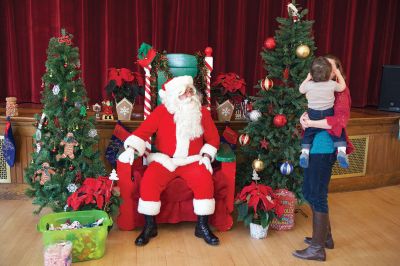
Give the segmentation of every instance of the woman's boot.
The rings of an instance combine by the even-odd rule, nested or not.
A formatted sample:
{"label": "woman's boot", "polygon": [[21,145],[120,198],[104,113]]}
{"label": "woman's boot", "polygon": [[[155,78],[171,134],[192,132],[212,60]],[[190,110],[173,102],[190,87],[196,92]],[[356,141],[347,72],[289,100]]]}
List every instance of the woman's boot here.
{"label": "woman's boot", "polygon": [[214,235],[209,227],[208,222],[208,217],[207,215],[201,216],[203,215],[198,215],[198,219],[195,230],[195,236],[201,238],[203,238],[207,244],[214,245],[218,245],[219,243],[219,238]]}
{"label": "woman's boot", "polygon": [[[327,236],[325,244],[325,248],[332,249],[334,248],[334,243],[331,232],[331,229],[329,215],[328,213],[328,227]],[[312,237],[305,237],[304,240],[305,243],[309,245],[311,245]],[[311,208],[313,215],[313,222],[314,220],[314,212],[312,208]]]}
{"label": "woman's boot", "polygon": [[328,229],[328,213],[314,212],[313,225],[313,234],[312,238],[311,245],[305,249],[301,250],[296,250],[293,254],[294,256],[302,259],[313,260],[324,261],[326,260],[325,245],[326,238]]}
{"label": "woman's boot", "polygon": [[136,238],[135,243],[138,246],[143,246],[147,244],[149,242],[150,238],[157,236],[157,225],[155,221],[155,216],[145,215],[144,214],[145,220],[145,224],[142,231],[140,235]]}

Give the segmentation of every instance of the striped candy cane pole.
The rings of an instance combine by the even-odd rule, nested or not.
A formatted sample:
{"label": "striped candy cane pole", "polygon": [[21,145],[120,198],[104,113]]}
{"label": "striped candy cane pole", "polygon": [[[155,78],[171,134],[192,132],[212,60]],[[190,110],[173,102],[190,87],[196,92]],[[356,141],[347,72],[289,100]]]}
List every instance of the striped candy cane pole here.
{"label": "striped candy cane pole", "polygon": [[205,64],[207,68],[207,77],[206,82],[207,88],[206,86],[207,105],[207,109],[210,110],[211,104],[211,89],[210,87],[211,73],[213,69],[213,60],[212,53],[213,51],[211,47],[207,47],[205,50],[205,55],[206,53],[205,60]]}
{"label": "striped candy cane pole", "polygon": [[[151,93],[150,80],[150,76],[151,64],[150,64],[146,67],[144,67],[145,75],[145,90],[144,109],[144,119],[145,121],[150,114],[151,112]],[[151,149],[151,138],[149,138],[149,141],[146,141],[146,149],[143,162],[144,165],[148,165],[147,164],[146,156],[150,153]]]}
{"label": "striped candy cane pole", "polygon": [[148,66],[144,68],[145,72],[145,90],[144,109],[144,119],[145,121],[150,114],[151,110],[151,96],[150,79],[150,75],[151,65],[148,65]]}

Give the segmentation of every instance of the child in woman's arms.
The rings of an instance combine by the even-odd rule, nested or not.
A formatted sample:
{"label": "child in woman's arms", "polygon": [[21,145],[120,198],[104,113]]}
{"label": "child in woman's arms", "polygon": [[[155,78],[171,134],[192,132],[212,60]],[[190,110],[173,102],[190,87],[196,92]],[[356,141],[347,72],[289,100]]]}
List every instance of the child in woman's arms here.
{"label": "child in woman's arms", "polygon": [[[305,94],[308,101],[308,115],[311,120],[318,120],[323,119],[328,116],[333,116],[334,112],[333,106],[335,98],[334,95],[335,92],[341,92],[345,90],[346,84],[340,71],[335,67],[333,67],[327,59],[323,57],[316,57],[312,63],[310,72],[305,80],[301,84],[299,89],[300,93]],[[302,152],[300,156],[300,166],[304,168],[308,168],[309,151],[314,138],[315,134],[323,130],[319,128],[312,128],[310,127],[305,130],[303,138],[301,143],[302,147]],[[334,147],[338,149],[337,158],[340,166],[346,169],[349,165],[348,159],[346,153],[346,139],[344,134],[344,130],[342,130],[342,135],[338,137],[331,135],[332,139],[334,143]],[[331,80],[333,76],[337,77],[338,82]]]}

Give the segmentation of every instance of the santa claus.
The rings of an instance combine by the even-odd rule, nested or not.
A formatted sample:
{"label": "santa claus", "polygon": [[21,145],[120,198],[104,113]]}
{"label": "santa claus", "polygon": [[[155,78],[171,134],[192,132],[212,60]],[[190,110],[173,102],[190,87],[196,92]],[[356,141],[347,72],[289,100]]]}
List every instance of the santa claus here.
{"label": "santa claus", "polygon": [[148,154],[147,159],[149,164],[141,182],[138,212],[145,215],[145,224],[143,230],[136,240],[136,245],[146,245],[151,238],[157,236],[157,226],[154,218],[160,211],[161,204],[160,195],[170,181],[178,176],[184,179],[194,194],[193,204],[195,213],[198,217],[195,232],[196,236],[204,239],[207,244],[214,245],[219,244],[219,240],[211,231],[208,225],[208,216],[214,213],[215,205],[212,175],[213,170],[211,164],[215,157],[219,144],[219,137],[217,129],[208,110],[201,105],[201,101],[193,84],[193,78],[189,76],[176,77],[165,83],[159,93],[162,102],[140,126],[124,142],[125,151],[119,157],[120,162],[133,162],[135,153],[141,156],[145,153],[145,142],[156,132],[155,146],[158,152]]}

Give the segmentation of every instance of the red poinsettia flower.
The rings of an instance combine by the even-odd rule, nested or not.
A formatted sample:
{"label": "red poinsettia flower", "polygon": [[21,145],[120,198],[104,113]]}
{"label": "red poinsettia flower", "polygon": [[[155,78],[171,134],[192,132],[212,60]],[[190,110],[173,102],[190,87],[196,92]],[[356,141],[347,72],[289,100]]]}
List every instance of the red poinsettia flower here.
{"label": "red poinsettia flower", "polygon": [[134,76],[130,70],[125,68],[118,69],[116,68],[109,68],[108,81],[115,80],[117,86],[119,87],[121,86],[123,81],[127,81],[128,82],[133,81],[135,77]]}
{"label": "red poinsettia flower", "polygon": [[255,214],[256,214],[258,210],[269,212],[270,211],[274,213],[279,217],[281,217],[284,211],[283,207],[279,201],[272,188],[266,185],[253,182],[249,185],[244,187],[238,195],[237,198],[237,202],[246,202],[247,206],[252,208]]}
{"label": "red poinsettia flower", "polygon": [[141,73],[137,72],[132,72],[133,77],[134,75],[134,80],[136,80],[137,84],[140,86],[144,86],[144,82],[143,75]]}
{"label": "red poinsettia flower", "polygon": [[112,181],[108,179],[108,177],[101,176],[97,178],[86,178],[81,187],[76,191],[69,196],[67,200],[67,204],[74,210],[77,210],[85,205],[96,204],[98,209],[102,209],[106,203],[110,202],[111,195],[111,191]]}
{"label": "red poinsettia flower", "polygon": [[245,95],[246,88],[245,84],[244,79],[240,78],[237,74],[233,73],[222,73],[217,76],[217,77],[215,81],[212,85],[214,87],[221,87],[223,90],[223,94],[225,94],[228,92],[233,93],[237,91],[238,91],[243,95]]}

